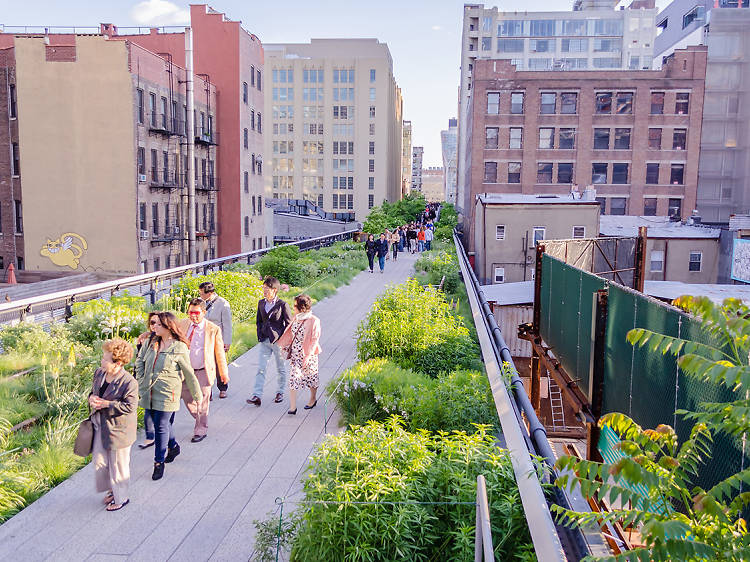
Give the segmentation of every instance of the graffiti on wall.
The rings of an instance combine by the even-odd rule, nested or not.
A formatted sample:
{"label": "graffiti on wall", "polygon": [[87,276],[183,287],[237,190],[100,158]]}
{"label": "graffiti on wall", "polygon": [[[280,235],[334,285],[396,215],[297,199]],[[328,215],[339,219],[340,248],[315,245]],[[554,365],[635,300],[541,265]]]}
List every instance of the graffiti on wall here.
{"label": "graffiti on wall", "polygon": [[64,267],[68,267],[75,270],[79,268],[80,259],[84,254],[87,249],[87,242],[80,234],[69,232],[71,233],[64,233],[54,240],[48,238],[46,244],[43,245],[40,251],[41,255],[50,259],[54,265]]}

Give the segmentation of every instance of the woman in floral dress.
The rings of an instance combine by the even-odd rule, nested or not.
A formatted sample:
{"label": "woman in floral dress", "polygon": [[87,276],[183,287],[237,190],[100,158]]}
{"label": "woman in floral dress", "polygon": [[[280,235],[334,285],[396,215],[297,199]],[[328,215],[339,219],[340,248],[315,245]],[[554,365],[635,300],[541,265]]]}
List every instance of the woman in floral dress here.
{"label": "woman in floral dress", "polygon": [[303,294],[295,297],[294,310],[295,314],[294,319],[276,343],[282,348],[291,362],[289,385],[290,385],[290,407],[288,414],[293,415],[297,414],[296,397],[297,391],[304,388],[310,388],[310,400],[303,408],[307,410],[314,408],[317,404],[316,394],[319,385],[318,356],[321,350],[319,343],[320,337],[320,320],[312,314],[311,309],[312,299],[307,295]]}

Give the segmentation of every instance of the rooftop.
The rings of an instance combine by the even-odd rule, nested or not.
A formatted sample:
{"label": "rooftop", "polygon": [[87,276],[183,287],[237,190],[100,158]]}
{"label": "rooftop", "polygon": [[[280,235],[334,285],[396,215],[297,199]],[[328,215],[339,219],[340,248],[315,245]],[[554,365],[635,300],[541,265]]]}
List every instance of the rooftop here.
{"label": "rooftop", "polygon": [[522,194],[508,194],[484,193],[477,196],[480,201],[484,204],[577,204],[600,205],[597,201],[593,200],[579,199],[574,199],[567,195],[544,195]]}
{"label": "rooftop", "polygon": [[648,237],[653,238],[709,239],[718,239],[720,235],[720,229],[697,225],[691,225],[680,222],[672,222],[668,216],[655,216],[601,215],[599,232],[603,236],[634,237],[638,235],[638,227],[643,226],[648,227]]}

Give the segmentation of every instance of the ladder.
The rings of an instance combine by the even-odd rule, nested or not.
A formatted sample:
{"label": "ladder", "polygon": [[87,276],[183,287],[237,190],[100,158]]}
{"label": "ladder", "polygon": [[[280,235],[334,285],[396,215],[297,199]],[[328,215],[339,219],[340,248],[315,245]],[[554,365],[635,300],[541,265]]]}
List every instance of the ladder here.
{"label": "ladder", "polygon": [[553,378],[549,376],[549,390],[550,404],[552,416],[552,427],[553,431],[567,431],[567,427],[565,421],[563,401],[561,391]]}

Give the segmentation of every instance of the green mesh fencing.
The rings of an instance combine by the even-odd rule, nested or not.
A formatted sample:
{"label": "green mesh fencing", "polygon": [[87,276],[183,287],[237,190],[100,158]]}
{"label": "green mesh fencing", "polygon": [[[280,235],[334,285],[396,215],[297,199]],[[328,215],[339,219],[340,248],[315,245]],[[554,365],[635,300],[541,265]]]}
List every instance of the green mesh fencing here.
{"label": "green mesh fencing", "polygon": [[592,327],[595,311],[596,292],[608,285],[606,280],[566,264],[557,259],[544,254],[542,260],[541,309],[540,334],[564,368],[577,382],[583,393],[591,401],[591,375],[593,343]]}

